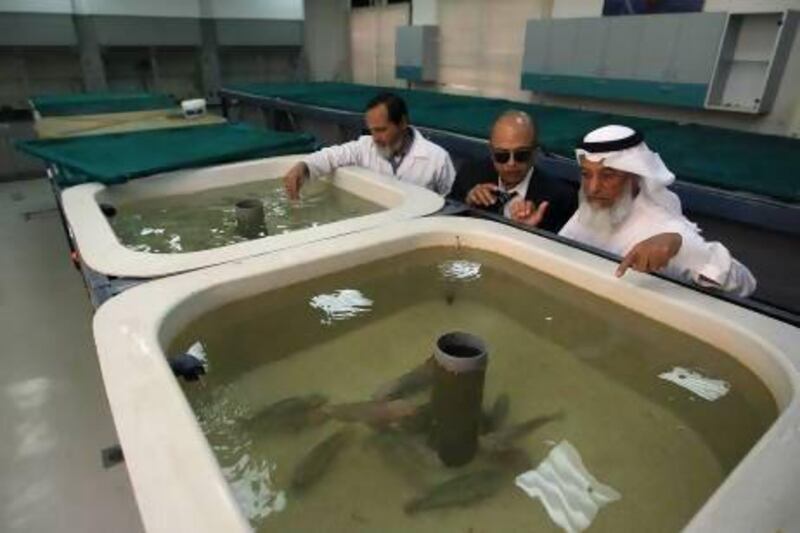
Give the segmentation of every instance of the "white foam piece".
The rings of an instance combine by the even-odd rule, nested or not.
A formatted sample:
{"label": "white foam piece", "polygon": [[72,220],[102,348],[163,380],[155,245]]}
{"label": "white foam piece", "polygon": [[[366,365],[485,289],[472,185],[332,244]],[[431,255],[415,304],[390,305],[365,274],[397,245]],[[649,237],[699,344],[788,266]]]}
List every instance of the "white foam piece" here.
{"label": "white foam piece", "polygon": [[204,346],[201,341],[197,341],[188,348],[187,354],[191,355],[201,361],[204,365],[208,365],[208,360],[207,353]]}
{"label": "white foam piece", "polygon": [[314,296],[309,303],[311,307],[321,310],[325,315],[321,321],[324,324],[330,324],[334,321],[352,318],[362,313],[369,312],[371,309],[373,301],[365,297],[359,290],[351,289],[341,289],[329,294],[322,294]]}
{"label": "white foam piece", "polygon": [[440,263],[438,267],[441,274],[444,278],[450,280],[469,281],[478,280],[481,276],[481,263],[465,260],[450,260]]}
{"label": "white foam piece", "polygon": [[262,520],[272,513],[283,511],[286,507],[287,501],[286,493],[281,490],[276,490],[272,481],[274,467],[265,462],[257,463],[247,453],[236,464],[223,469],[229,481],[232,490],[242,512],[251,520]]}
{"label": "white foam piece", "polygon": [[730,390],[730,384],[724,380],[720,380],[707,377],[698,372],[681,367],[675,367],[671,371],[660,374],[660,378],[670,382],[688,390],[694,394],[708,401],[714,401],[726,395]]}
{"label": "white foam piece", "polygon": [[163,228],[143,228],[140,232],[141,237],[142,236],[147,236],[153,234],[158,235],[163,234],[166,230]]}
{"label": "white foam piece", "polygon": [[169,239],[168,243],[169,247],[172,252],[181,252],[182,250],[181,239],[180,235],[174,234]]}
{"label": "white foam piece", "polygon": [[515,481],[516,485],[533,498],[540,498],[550,518],[560,527],[570,533],[582,531],[589,527],[600,509],[606,505],[621,498],[621,494],[609,486],[601,483],[586,469],[578,452],[568,441],[564,440],[555,446],[537,468],[520,474]]}

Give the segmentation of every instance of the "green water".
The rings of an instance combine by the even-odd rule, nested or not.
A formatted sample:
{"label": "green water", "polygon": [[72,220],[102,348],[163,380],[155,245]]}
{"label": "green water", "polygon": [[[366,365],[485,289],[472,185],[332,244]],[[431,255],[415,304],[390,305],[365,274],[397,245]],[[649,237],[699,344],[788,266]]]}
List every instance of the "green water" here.
{"label": "green water", "polygon": [[264,205],[267,235],[276,235],[382,211],[382,207],[332,185],[328,180],[320,180],[307,184],[303,189],[299,200],[291,201],[286,194],[281,180],[274,179],[211,189],[190,194],[176,195],[137,201],[126,201],[122,194],[118,199],[111,191],[106,201],[117,207],[117,214],[109,220],[121,244],[134,250],[155,253],[177,253],[197,251],[220,247],[249,240],[237,233],[234,203],[244,199],[259,199]]}
{"label": "green water", "polygon": [[[491,463],[483,453],[470,465],[453,470],[432,462],[422,453],[416,465],[404,454],[392,455],[376,444],[376,430],[365,425],[328,421],[294,433],[264,433],[253,421],[264,408],[284,398],[315,393],[326,396],[331,404],[367,400],[376,388],[425,360],[439,334],[454,330],[469,331],[485,339],[490,351],[484,403],[488,407],[501,392],[510,396],[509,425],[535,416],[562,415],[516,442],[536,466],[556,443],[566,439],[578,450],[589,473],[621,493],[622,499],[600,509],[590,532],[675,531],[685,525],[776,418],[776,406],[769,392],[749,370],[711,346],[506,259],[473,250],[432,249],[411,253],[231,303],[195,320],[172,342],[168,352],[174,356],[199,339],[205,345],[211,365],[203,385],[182,385],[243,510],[258,531],[560,531],[541,505],[514,485],[512,473],[493,497],[468,505],[407,515],[403,506],[431,486],[456,474],[484,469]],[[293,472],[310,448],[344,426],[354,432],[316,484],[300,494],[290,488]],[[707,401],[657,376],[679,365],[731,384],[729,393],[716,401]],[[423,403],[430,392],[421,392],[411,399]],[[424,450],[425,434],[411,437]]]}

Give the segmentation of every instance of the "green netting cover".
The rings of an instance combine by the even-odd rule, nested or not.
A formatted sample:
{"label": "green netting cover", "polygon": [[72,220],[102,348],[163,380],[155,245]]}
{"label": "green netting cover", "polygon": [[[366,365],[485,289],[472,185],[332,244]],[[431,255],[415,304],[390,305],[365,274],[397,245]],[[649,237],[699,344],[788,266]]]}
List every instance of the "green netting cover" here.
{"label": "green netting cover", "polygon": [[225,88],[229,90],[263,97],[278,98],[295,101],[305,97],[314,98],[322,94],[330,94],[339,92],[346,93],[356,93],[363,90],[378,89],[377,87],[337,82],[317,82],[315,83],[254,83],[234,84]]}
{"label": "green netting cover", "polygon": [[253,84],[236,86],[231,89],[255,96],[279,98],[302,104],[356,112],[362,111],[369,100],[380,91],[389,90],[406,99],[412,124],[480,138],[488,138],[490,125],[499,114],[508,109],[522,109],[534,115],[539,127],[539,141],[546,150],[567,157],[574,157],[575,144],[588,130],[608,124],[622,124],[637,128],[644,133],[649,146],[660,154],[670,169],[682,180],[732,190],[754,193],[793,203],[800,202],[800,178],[795,171],[800,165],[800,140],[703,126],[681,124],[663,120],[641,118],[495,99],[446,94],[438,92],[379,87],[353,84],[324,82],[297,84]]}
{"label": "green netting cover", "polygon": [[663,159],[676,174],[685,180],[722,188],[745,191],[768,196],[795,203],[800,202],[800,140],[770,135],[747,134],[726,129],[687,124],[647,132],[647,143],[660,152]]}
{"label": "green netting cover", "polygon": [[169,96],[162,94],[131,92],[93,92],[87,93],[42,95],[31,98],[31,102],[34,108],[42,117],[51,116],[84,115],[119,112],[136,111],[174,107],[176,102]]}
{"label": "green netting cover", "polygon": [[316,148],[314,137],[308,134],[278,132],[259,129],[243,124],[220,124],[215,125],[143,131],[128,133],[26,141],[16,143],[20,150],[57,165],[60,171],[57,177],[58,184],[64,187],[86,182],[119,183],[129,179],[177,169],[262,157],[308,152]]}

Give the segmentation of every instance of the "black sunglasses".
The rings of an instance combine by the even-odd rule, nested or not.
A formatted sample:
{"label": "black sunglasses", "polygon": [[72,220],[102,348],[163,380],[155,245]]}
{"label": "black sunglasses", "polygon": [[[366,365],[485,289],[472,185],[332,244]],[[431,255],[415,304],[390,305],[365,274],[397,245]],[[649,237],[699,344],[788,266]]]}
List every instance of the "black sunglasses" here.
{"label": "black sunglasses", "polygon": [[522,148],[514,150],[502,150],[492,149],[492,156],[495,162],[499,164],[507,164],[513,156],[514,161],[520,163],[526,163],[532,159],[534,149],[530,148]]}

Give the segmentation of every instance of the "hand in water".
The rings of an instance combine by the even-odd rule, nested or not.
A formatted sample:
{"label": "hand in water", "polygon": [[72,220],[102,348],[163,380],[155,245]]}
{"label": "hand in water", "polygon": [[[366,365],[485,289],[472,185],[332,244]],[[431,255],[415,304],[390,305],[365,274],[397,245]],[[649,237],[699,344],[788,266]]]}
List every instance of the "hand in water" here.
{"label": "hand in water", "polygon": [[308,168],[305,163],[301,162],[292,167],[283,178],[284,186],[290,199],[295,200],[299,199],[299,193],[303,184],[308,177]]}

